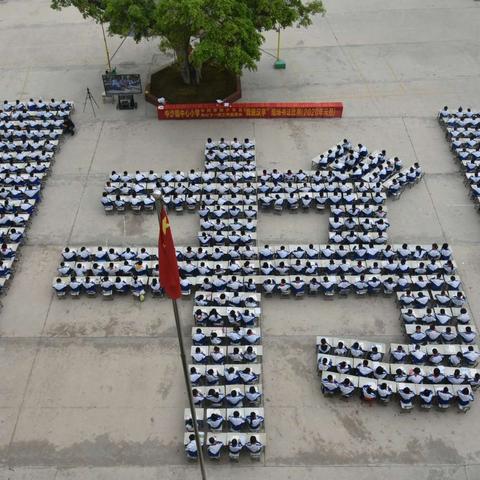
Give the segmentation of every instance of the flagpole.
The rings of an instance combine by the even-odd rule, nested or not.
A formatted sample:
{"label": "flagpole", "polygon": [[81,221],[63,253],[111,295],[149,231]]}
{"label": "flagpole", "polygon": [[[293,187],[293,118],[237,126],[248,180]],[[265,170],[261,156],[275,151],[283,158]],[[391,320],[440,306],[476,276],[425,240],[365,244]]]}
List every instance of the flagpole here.
{"label": "flagpole", "polygon": [[[202,480],[207,480],[203,452],[198,427],[195,407],[193,399],[192,390],[186,358],[183,337],[179,315],[178,307],[176,299],[172,299],[172,303],[178,340],[180,349],[180,353],[186,388],[188,397],[191,416],[192,420],[196,443]],[[159,191],[155,190],[153,194],[155,201],[159,226],[161,229],[161,213],[163,206],[163,200]]]}

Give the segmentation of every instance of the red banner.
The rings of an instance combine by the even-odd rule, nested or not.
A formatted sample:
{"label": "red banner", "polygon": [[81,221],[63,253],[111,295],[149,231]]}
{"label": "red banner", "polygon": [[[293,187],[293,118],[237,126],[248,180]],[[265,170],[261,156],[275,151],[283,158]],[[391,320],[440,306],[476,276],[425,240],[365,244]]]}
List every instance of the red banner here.
{"label": "red banner", "polygon": [[342,117],[343,109],[343,103],[339,102],[325,103],[245,103],[223,104],[169,104],[157,107],[158,115],[158,120],[214,119],[237,118],[337,118]]}

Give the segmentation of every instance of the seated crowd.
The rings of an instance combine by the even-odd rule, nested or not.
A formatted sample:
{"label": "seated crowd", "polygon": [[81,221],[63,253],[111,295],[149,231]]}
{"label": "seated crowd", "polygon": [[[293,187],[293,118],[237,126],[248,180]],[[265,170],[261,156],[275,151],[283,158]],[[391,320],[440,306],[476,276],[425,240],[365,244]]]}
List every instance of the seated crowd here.
{"label": "seated crowd", "polygon": [[[368,245],[282,245],[274,247],[267,245],[258,249],[254,246],[176,247],[183,294],[190,295],[195,289],[211,292],[254,292],[261,291],[269,295],[277,294],[284,296],[322,295],[329,299],[333,295],[380,293],[388,295],[397,293],[400,305],[405,308],[462,307],[465,302],[465,296],[459,289],[455,265],[448,245],[392,245],[380,246],[372,243]],[[100,247],[89,248],[84,246],[79,248],[65,248],[53,287],[61,297],[70,292],[74,297],[84,292],[93,296],[100,291],[107,296],[117,293],[132,293],[139,298],[148,289],[156,296],[162,296],[162,290],[158,282],[158,261],[156,248],[132,248]]]}
{"label": "seated crowd", "polygon": [[477,208],[480,206],[480,111],[467,108],[460,107],[456,110],[450,110],[446,105],[439,113],[438,118],[440,123],[445,130],[446,137],[450,144],[451,149],[465,174],[465,184],[470,187],[470,195]]}
{"label": "seated crowd", "polygon": [[54,154],[58,151],[60,139],[67,129],[66,124],[70,122],[70,115],[73,109],[73,104],[64,100],[60,101],[53,99],[49,102],[30,100],[25,103],[19,100],[12,102],[5,100],[0,106],[0,277],[0,291],[5,290],[8,282],[15,270],[14,266],[19,254],[18,248],[25,238],[25,230],[29,223],[31,216],[35,214],[38,203],[41,199],[40,192],[54,160]]}
{"label": "seated crowd", "polygon": [[[230,460],[238,461],[241,451],[249,452],[251,456],[257,458],[263,449],[265,443],[263,431],[264,427],[263,390],[260,382],[262,354],[261,335],[259,326],[260,294],[243,292],[242,293],[198,291],[195,296],[193,311],[196,326],[192,328],[191,364],[189,368],[193,399],[199,428],[203,431],[207,430],[208,441],[206,447],[206,453],[210,459],[218,459],[224,450],[228,451]],[[186,445],[187,458],[197,459],[196,445],[190,433]],[[185,424],[187,433],[193,431],[192,417],[186,409]],[[244,437],[254,433],[249,442]],[[223,320],[221,314],[227,315]],[[251,448],[252,441],[255,446]]]}
{"label": "seated crowd", "polygon": [[358,391],[361,399],[367,402],[377,401],[386,404],[397,394],[402,409],[410,410],[417,398],[421,407],[428,409],[435,404],[442,409],[446,409],[455,401],[459,410],[463,412],[468,411],[474,398],[472,391],[480,387],[480,372],[476,368],[480,354],[477,346],[449,345],[391,344],[388,356],[385,345],[381,344],[351,339],[317,337],[317,362],[318,372],[321,377],[321,391],[326,395],[338,394],[343,398],[350,398]]}

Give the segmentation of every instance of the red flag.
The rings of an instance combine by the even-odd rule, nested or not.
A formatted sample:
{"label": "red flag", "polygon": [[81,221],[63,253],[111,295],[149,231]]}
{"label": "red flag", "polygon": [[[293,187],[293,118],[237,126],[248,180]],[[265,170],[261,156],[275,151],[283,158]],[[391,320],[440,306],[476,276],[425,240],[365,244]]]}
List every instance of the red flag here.
{"label": "red flag", "polygon": [[175,247],[167,213],[166,212],[165,207],[162,207],[160,218],[160,227],[158,247],[159,275],[160,284],[168,296],[172,299],[177,299],[181,297],[181,291],[179,274]]}

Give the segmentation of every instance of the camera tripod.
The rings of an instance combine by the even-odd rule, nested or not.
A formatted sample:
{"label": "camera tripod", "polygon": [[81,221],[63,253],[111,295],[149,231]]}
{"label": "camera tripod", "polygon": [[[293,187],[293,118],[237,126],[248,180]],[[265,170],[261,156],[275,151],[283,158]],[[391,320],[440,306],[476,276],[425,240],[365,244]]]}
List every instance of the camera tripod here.
{"label": "camera tripod", "polygon": [[85,112],[87,101],[89,101],[91,106],[94,117],[96,117],[94,104],[98,109],[99,107],[96,101],[92,95],[88,87],[87,86],[86,93],[84,104],[83,112]]}

